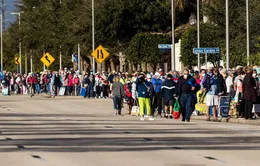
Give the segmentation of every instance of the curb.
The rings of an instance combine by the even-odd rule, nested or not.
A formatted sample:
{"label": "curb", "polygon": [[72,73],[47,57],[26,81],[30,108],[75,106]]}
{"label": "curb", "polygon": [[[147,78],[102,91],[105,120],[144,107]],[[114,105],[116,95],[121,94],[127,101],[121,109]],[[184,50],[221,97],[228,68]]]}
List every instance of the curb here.
{"label": "curb", "polygon": [[[222,118],[221,122],[224,123],[230,123],[241,124],[252,125],[259,126],[260,124],[260,120],[248,120],[240,118],[237,119],[233,118],[227,119],[229,118]],[[204,116],[192,116],[191,119],[196,120],[206,121],[206,117]]]}

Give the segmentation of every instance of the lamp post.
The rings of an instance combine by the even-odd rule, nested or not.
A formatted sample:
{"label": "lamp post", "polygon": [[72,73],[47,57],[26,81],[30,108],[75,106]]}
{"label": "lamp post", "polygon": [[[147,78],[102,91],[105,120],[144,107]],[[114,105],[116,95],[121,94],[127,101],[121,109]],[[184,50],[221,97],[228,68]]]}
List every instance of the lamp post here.
{"label": "lamp post", "polygon": [[0,15],[1,21],[1,27],[0,25],[1,33],[1,72],[3,72],[3,17],[4,16]]}
{"label": "lamp post", "polygon": [[[20,65],[20,74],[22,74],[22,61],[21,60],[22,56],[21,53],[22,55],[21,51],[21,47],[22,43],[21,42],[21,37],[19,40],[19,51]],[[21,22],[21,12],[13,12],[10,14],[14,15],[18,15],[19,23],[19,30],[20,32]]]}
{"label": "lamp post", "polygon": [[226,69],[228,70],[230,68],[229,65],[229,0],[226,0]]}
{"label": "lamp post", "polygon": [[[197,0],[197,47],[200,48],[200,0]],[[198,69],[200,69],[200,54],[198,54]]]}
{"label": "lamp post", "polygon": [[250,33],[249,29],[250,31],[249,26],[249,0],[246,0],[246,12],[247,26],[247,64],[249,67],[250,63],[250,52],[249,37],[249,31]]}
{"label": "lamp post", "polygon": [[[94,30],[95,27],[94,22],[95,24],[94,20],[95,22],[94,17],[94,0],[92,0],[92,49],[94,53],[95,47],[95,28]],[[95,74],[95,59],[93,56],[93,62],[92,66],[93,74]]]}
{"label": "lamp post", "polygon": [[174,71],[175,71],[175,31],[174,22],[175,24],[174,19],[175,15],[174,14],[174,0],[172,0],[171,5],[172,10],[171,8],[172,16],[172,42],[171,57],[171,70]]}

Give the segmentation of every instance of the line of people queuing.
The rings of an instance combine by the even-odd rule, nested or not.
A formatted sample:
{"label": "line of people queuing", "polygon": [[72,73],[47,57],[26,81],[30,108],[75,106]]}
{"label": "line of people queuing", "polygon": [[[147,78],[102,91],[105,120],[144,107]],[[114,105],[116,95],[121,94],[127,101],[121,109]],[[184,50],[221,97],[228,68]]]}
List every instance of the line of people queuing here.
{"label": "line of people queuing", "polygon": [[260,77],[260,73],[257,73],[257,70],[249,67],[243,67],[239,66],[235,69],[226,70],[221,67],[219,68],[211,68],[207,70],[203,69],[199,71],[195,71],[186,69],[182,72],[170,72],[165,74],[161,71],[154,74],[150,73],[146,74],[137,72],[132,75],[128,75],[128,73],[111,74],[114,79],[111,83],[111,97],[113,98],[115,113],[116,115],[121,114],[122,104],[122,100],[126,99],[128,106],[129,114],[131,114],[132,107],[137,103],[139,104],[141,120],[143,121],[145,113],[149,116],[149,120],[154,120],[155,116],[170,118],[172,118],[173,106],[177,99],[180,103],[182,115],[182,121],[189,122],[192,114],[195,110],[195,105],[199,102],[196,94],[199,92],[204,96],[207,109],[206,108],[207,121],[219,122],[218,116],[220,116],[221,112],[219,112],[220,100],[220,96],[229,96],[230,98],[235,100],[236,108],[240,118],[251,119],[259,118],[256,108],[253,108],[259,103],[260,105],[260,80],[257,78]]}

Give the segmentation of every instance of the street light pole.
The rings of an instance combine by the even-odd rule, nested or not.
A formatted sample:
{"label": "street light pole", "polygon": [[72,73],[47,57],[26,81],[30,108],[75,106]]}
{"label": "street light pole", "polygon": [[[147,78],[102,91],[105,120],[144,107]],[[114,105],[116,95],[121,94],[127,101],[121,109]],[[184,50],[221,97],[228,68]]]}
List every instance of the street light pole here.
{"label": "street light pole", "polygon": [[249,31],[250,33],[249,24],[249,0],[246,0],[246,12],[247,26],[247,64],[249,67],[250,63],[250,48],[249,41],[250,43],[249,39],[250,41],[249,36]]}
{"label": "street light pole", "polygon": [[1,21],[1,72],[3,72],[3,17],[4,16],[0,15]]}
{"label": "street light pole", "polygon": [[62,69],[62,58],[61,45],[60,47],[60,59],[59,57],[60,61],[60,69]]}
{"label": "street light pole", "polygon": [[[95,22],[94,17],[94,0],[92,0],[92,49],[94,53],[95,47],[95,28],[94,30],[95,27],[94,22],[95,24],[94,20]],[[95,59],[93,56],[93,62],[92,66],[93,74],[95,74]]]}
{"label": "street light pole", "polygon": [[175,31],[174,22],[175,24],[174,19],[175,15],[174,14],[174,0],[172,0],[172,10],[171,8],[172,12],[172,42],[171,57],[171,70],[174,71],[175,71]]}
{"label": "street light pole", "polygon": [[[200,0],[197,0],[197,47],[200,48]],[[198,54],[198,68],[200,71],[200,54]]]}
{"label": "street light pole", "polygon": [[227,71],[230,67],[229,64],[230,66],[229,62],[230,64],[229,57],[229,0],[226,0],[226,67]]}

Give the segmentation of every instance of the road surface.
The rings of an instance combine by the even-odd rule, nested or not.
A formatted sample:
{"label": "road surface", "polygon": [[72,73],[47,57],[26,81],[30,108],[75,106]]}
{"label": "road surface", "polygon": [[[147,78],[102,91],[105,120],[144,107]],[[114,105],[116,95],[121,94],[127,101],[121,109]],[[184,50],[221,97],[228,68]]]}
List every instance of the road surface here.
{"label": "road surface", "polygon": [[171,120],[158,118],[154,121],[147,121],[141,122],[138,117],[128,116],[128,115],[117,117],[113,115],[112,103],[112,99],[93,99],[89,100],[78,97],[58,97],[54,99],[48,99],[40,96],[36,96],[32,99],[28,96],[12,96],[4,97],[0,96],[0,156],[1,166],[147,166],[216,166],[220,165],[235,166],[259,166],[260,142],[260,128],[256,126],[243,125],[227,123],[218,123],[199,121],[192,121],[189,123],[183,123],[179,120]]}

